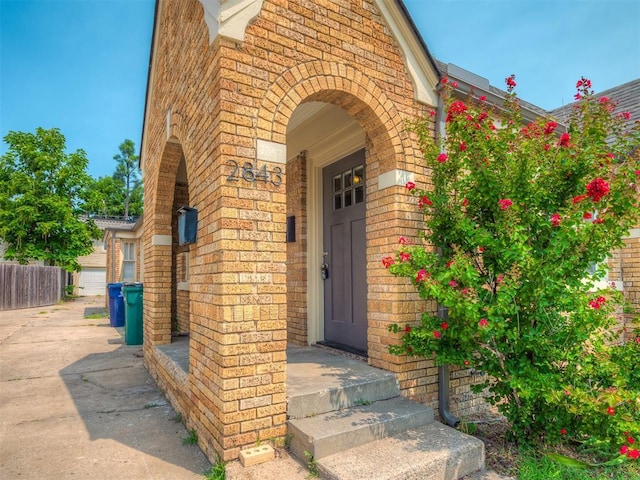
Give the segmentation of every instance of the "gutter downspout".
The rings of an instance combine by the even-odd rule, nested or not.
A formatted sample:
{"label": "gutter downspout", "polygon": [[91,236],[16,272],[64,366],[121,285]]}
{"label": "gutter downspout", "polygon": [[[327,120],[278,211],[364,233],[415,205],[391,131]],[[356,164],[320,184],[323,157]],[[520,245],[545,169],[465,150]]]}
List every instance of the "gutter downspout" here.
{"label": "gutter downspout", "polygon": [[[445,424],[454,427],[458,425],[460,421],[450,410],[450,366],[446,364],[438,366],[438,397],[439,413]],[[439,95],[436,119],[436,140],[438,143],[445,134],[445,107],[443,99]],[[445,307],[438,305],[438,317],[444,320],[448,317],[448,313]]]}

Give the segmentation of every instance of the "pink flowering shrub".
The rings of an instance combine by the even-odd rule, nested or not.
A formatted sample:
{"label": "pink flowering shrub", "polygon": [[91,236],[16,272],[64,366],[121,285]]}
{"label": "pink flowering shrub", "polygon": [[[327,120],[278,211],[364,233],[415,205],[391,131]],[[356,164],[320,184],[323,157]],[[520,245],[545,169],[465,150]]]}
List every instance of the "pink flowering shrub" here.
{"label": "pink flowering shrub", "polygon": [[622,118],[612,115],[612,100],[594,97],[589,80],[583,79],[578,83],[578,101],[567,128],[548,118],[523,126],[513,75],[506,79],[509,93],[502,109],[494,108],[481,98],[454,99],[448,82],[443,82],[446,107],[446,137],[432,141],[429,116],[412,124],[432,175],[433,190],[424,190],[411,183],[406,187],[425,216],[425,227],[418,235],[425,243],[400,241],[400,251],[382,261],[393,275],[408,278],[423,299],[434,299],[448,310],[447,320],[425,311],[418,326],[390,325],[390,330],[399,334],[400,341],[389,350],[398,355],[436,356],[436,361],[485,371],[487,380],[475,387],[475,392],[488,391],[488,400],[511,421],[515,438],[553,442],[572,440],[596,446],[610,454],[618,454],[626,439],[640,437],[640,342],[615,347],[610,333],[623,298],[614,288],[594,291],[594,283],[605,276],[604,266],[589,274],[591,264],[605,265],[608,253],[624,245],[621,240],[636,223],[640,207],[638,189],[640,164],[630,154],[640,143],[640,131],[624,132]]}

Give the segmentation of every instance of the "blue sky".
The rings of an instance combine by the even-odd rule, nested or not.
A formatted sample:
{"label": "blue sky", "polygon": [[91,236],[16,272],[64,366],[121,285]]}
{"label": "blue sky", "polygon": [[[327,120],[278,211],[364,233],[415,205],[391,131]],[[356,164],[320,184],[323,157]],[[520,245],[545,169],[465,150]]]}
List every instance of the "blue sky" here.
{"label": "blue sky", "polygon": [[[0,136],[4,137],[9,130],[34,131],[37,126],[59,128],[66,137],[68,151],[84,148],[90,161],[89,172],[95,177],[112,174],[115,167],[113,156],[118,153],[118,145],[126,138],[131,138],[139,149],[154,8],[154,0],[0,0]],[[495,86],[503,88],[505,76],[515,73],[520,97],[547,110],[572,101],[576,79],[583,75],[591,79],[596,90],[601,91],[640,77],[640,0],[404,0],[432,55],[442,61],[452,63],[485,77]],[[7,150],[1,143],[0,154]]]}

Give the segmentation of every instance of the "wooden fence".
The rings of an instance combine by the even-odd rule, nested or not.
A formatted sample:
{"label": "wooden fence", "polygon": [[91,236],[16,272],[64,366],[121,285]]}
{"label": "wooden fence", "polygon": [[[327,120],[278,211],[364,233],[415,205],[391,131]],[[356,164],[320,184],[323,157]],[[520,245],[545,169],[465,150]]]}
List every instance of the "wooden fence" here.
{"label": "wooden fence", "polygon": [[49,305],[55,304],[61,300],[68,282],[68,274],[59,267],[4,264],[0,264],[0,310],[9,310]]}

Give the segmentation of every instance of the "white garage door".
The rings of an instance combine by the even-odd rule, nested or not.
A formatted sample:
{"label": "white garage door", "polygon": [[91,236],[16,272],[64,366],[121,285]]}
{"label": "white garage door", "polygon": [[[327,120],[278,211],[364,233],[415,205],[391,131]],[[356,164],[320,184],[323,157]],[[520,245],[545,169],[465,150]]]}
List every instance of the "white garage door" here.
{"label": "white garage door", "polygon": [[106,295],[106,268],[84,268],[79,275],[78,287],[79,286],[78,294],[82,296],[97,295]]}

